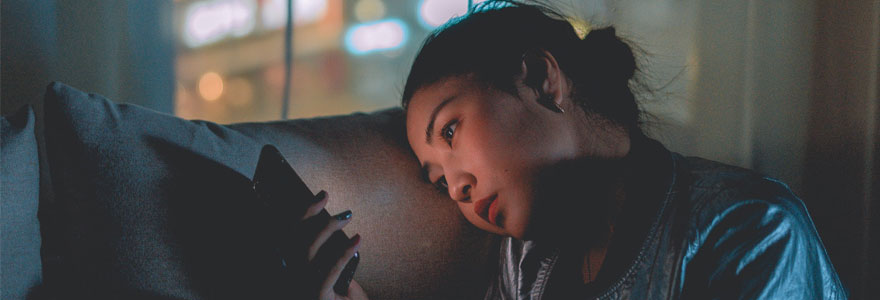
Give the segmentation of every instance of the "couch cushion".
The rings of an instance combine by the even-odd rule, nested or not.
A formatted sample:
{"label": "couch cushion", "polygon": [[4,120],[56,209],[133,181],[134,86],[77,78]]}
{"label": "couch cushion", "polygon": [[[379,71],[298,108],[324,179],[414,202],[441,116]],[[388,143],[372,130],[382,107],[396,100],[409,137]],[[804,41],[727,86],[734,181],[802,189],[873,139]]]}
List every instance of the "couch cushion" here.
{"label": "couch cushion", "polygon": [[[48,87],[45,103],[46,146],[55,198],[43,200],[51,203],[51,218],[42,224],[48,227],[47,255],[58,258],[47,269],[45,281],[62,282],[66,280],[126,295],[155,295],[192,299],[240,295],[263,281],[272,280],[262,245],[272,238],[258,234],[266,229],[249,203],[241,203],[247,192],[235,188],[252,176],[262,144],[275,144],[314,192],[324,189],[330,193],[330,213],[352,208],[355,217],[345,231],[363,235],[361,264],[355,278],[373,299],[421,299],[462,298],[480,294],[489,237],[467,224],[449,199],[420,180],[418,164],[406,145],[402,110],[395,108],[369,113],[278,122],[219,125],[202,121],[188,121],[131,105],[118,105],[100,96],[86,94],[57,82]],[[219,247],[223,243],[248,247]]]}
{"label": "couch cushion", "polygon": [[7,118],[0,116],[1,133],[0,144],[0,222],[0,251],[2,255],[0,266],[0,299],[25,299],[29,289],[41,281],[40,245],[41,241],[39,225],[37,214],[38,210],[39,172],[37,146],[34,131],[35,117],[30,107],[26,106]]}
{"label": "couch cushion", "polygon": [[55,291],[86,293],[80,297],[127,298],[134,294],[194,299],[203,298],[237,298],[260,295],[248,291],[267,291],[271,289],[271,249],[262,233],[266,231],[258,216],[256,204],[249,195],[249,179],[236,169],[256,163],[259,146],[250,139],[224,127],[205,122],[192,122],[129,105],[117,105],[97,95],[86,94],[61,84],[53,84],[48,89],[44,104],[46,148],[55,198],[50,205],[44,205],[46,218],[42,222],[48,257],[45,278],[46,286]]}
{"label": "couch cushion", "polygon": [[345,228],[348,234],[360,233],[363,237],[360,266],[355,278],[373,299],[482,299],[486,283],[484,268],[490,245],[490,236],[469,224],[449,197],[421,180],[419,165],[406,140],[404,112],[399,108],[391,108],[369,113],[355,113],[349,115],[263,123],[235,124],[228,126],[263,143],[271,143],[277,146],[313,191],[327,190],[330,196],[328,211],[335,212],[352,209],[354,220]]}

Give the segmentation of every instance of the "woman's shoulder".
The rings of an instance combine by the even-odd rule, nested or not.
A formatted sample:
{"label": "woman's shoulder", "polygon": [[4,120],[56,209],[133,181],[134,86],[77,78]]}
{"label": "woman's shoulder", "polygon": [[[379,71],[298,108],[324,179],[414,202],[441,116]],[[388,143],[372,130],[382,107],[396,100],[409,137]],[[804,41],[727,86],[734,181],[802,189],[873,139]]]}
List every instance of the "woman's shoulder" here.
{"label": "woman's shoulder", "polygon": [[824,254],[824,248],[806,207],[801,199],[783,182],[755,171],[696,157],[679,157],[679,173],[683,182],[679,183],[680,204],[685,206],[685,220],[679,220],[688,224],[686,238],[690,253],[712,251],[719,255],[726,250],[734,251],[744,245],[756,246],[762,243],[785,245],[784,248],[820,249]]}
{"label": "woman's shoulder", "polygon": [[687,229],[683,262],[688,271],[684,278],[686,289],[682,292],[690,298],[714,298],[712,293],[735,292],[750,298],[757,295],[798,295],[798,297],[831,299],[846,298],[846,294],[828,257],[805,206],[785,183],[754,171],[695,157],[681,157],[676,158],[681,178],[679,193],[687,208]]}
{"label": "woman's shoulder", "polygon": [[677,155],[679,180],[685,181],[678,186],[684,191],[678,191],[685,194],[693,216],[697,224],[709,224],[714,219],[721,215],[747,210],[753,213],[773,213],[786,218],[794,218],[803,221],[809,219],[806,209],[800,198],[796,196],[787,184],[779,180],[752,170],[697,157],[686,157]]}

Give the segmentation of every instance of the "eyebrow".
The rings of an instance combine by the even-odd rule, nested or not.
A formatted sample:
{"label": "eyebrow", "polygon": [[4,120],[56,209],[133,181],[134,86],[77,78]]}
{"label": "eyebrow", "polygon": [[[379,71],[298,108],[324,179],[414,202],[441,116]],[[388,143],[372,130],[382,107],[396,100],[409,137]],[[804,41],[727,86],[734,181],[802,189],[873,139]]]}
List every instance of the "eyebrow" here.
{"label": "eyebrow", "polygon": [[456,98],[456,94],[445,99],[434,108],[430,116],[430,120],[427,126],[426,131],[426,142],[429,146],[432,143],[431,138],[436,118],[440,110],[446,105]]}

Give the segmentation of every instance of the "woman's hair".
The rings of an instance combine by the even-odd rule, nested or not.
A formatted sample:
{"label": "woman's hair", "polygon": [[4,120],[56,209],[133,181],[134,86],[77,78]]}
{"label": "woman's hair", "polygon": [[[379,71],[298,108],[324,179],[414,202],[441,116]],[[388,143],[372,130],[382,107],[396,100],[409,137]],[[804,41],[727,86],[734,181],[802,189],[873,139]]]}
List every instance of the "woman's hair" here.
{"label": "woman's hair", "polygon": [[477,5],[467,14],[452,20],[436,30],[426,39],[413,63],[403,91],[402,106],[406,108],[414,93],[423,87],[457,75],[474,75],[476,79],[489,86],[518,96],[514,80],[521,75],[521,64],[525,58],[529,72],[524,83],[538,90],[546,76],[543,67],[528,65],[540,50],[549,51],[555,58],[559,66],[573,84],[572,98],[585,112],[597,114],[627,130],[639,130],[641,112],[629,84],[638,69],[632,48],[617,36],[613,27],[592,29],[582,40],[563,15],[545,6],[509,0],[491,0]]}

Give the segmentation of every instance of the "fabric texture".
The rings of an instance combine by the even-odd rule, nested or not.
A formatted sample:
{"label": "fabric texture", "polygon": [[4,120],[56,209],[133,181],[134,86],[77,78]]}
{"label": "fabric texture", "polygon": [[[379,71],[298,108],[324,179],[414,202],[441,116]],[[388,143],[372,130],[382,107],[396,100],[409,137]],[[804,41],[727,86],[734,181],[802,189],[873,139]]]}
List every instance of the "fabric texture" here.
{"label": "fabric texture", "polygon": [[224,127],[206,122],[191,122],[131,105],[117,105],[98,95],[83,93],[62,84],[51,84],[44,102],[46,147],[55,198],[51,205],[44,205],[46,218],[42,220],[48,261],[45,272],[46,290],[64,295],[73,293],[82,298],[126,298],[136,294],[191,299],[214,298],[240,298],[248,295],[263,296],[260,292],[271,289],[271,251],[253,201],[248,201],[248,178],[237,171],[256,164],[259,146],[248,138]]}
{"label": "fabric texture", "polygon": [[563,267],[574,263],[564,261],[562,248],[535,241],[522,241],[506,238],[500,240],[497,254],[499,258],[492,283],[487,290],[485,299],[658,299],[846,299],[848,295],[828,257],[804,205],[785,184],[748,170],[694,157],[685,157],[667,150],[658,142],[645,138],[633,143],[634,160],[635,188],[627,189],[627,195],[633,190],[638,196],[629,204],[624,204],[623,213],[635,216],[621,218],[623,228],[632,234],[618,234],[612,239],[606,260],[595,281],[587,285],[569,279],[581,275]]}
{"label": "fabric texture", "polygon": [[0,124],[2,135],[0,139],[0,185],[0,234],[0,254],[2,254],[0,272],[0,299],[25,299],[30,288],[40,283],[42,276],[40,252],[41,241],[38,217],[39,183],[39,169],[37,147],[34,131],[35,121],[34,113],[28,105],[6,118],[0,116]]}
{"label": "fabric texture", "polygon": [[406,145],[401,108],[340,116],[275,122],[220,125],[203,121],[188,121],[132,105],[117,104],[98,95],[87,94],[60,83],[50,84],[45,100],[46,147],[55,198],[40,200],[47,202],[44,222],[46,262],[45,290],[72,289],[99,297],[127,297],[183,299],[262,298],[280,283],[274,280],[265,244],[282,237],[265,236],[266,228],[245,187],[253,174],[262,145],[275,144],[314,193],[323,189],[329,192],[328,210],[332,213],[351,208],[355,216],[345,232],[362,234],[361,262],[355,277],[371,297],[382,299],[428,299],[473,298],[485,284],[485,257],[475,253],[488,253],[488,236],[466,223],[451,200],[419,180],[419,165]]}

